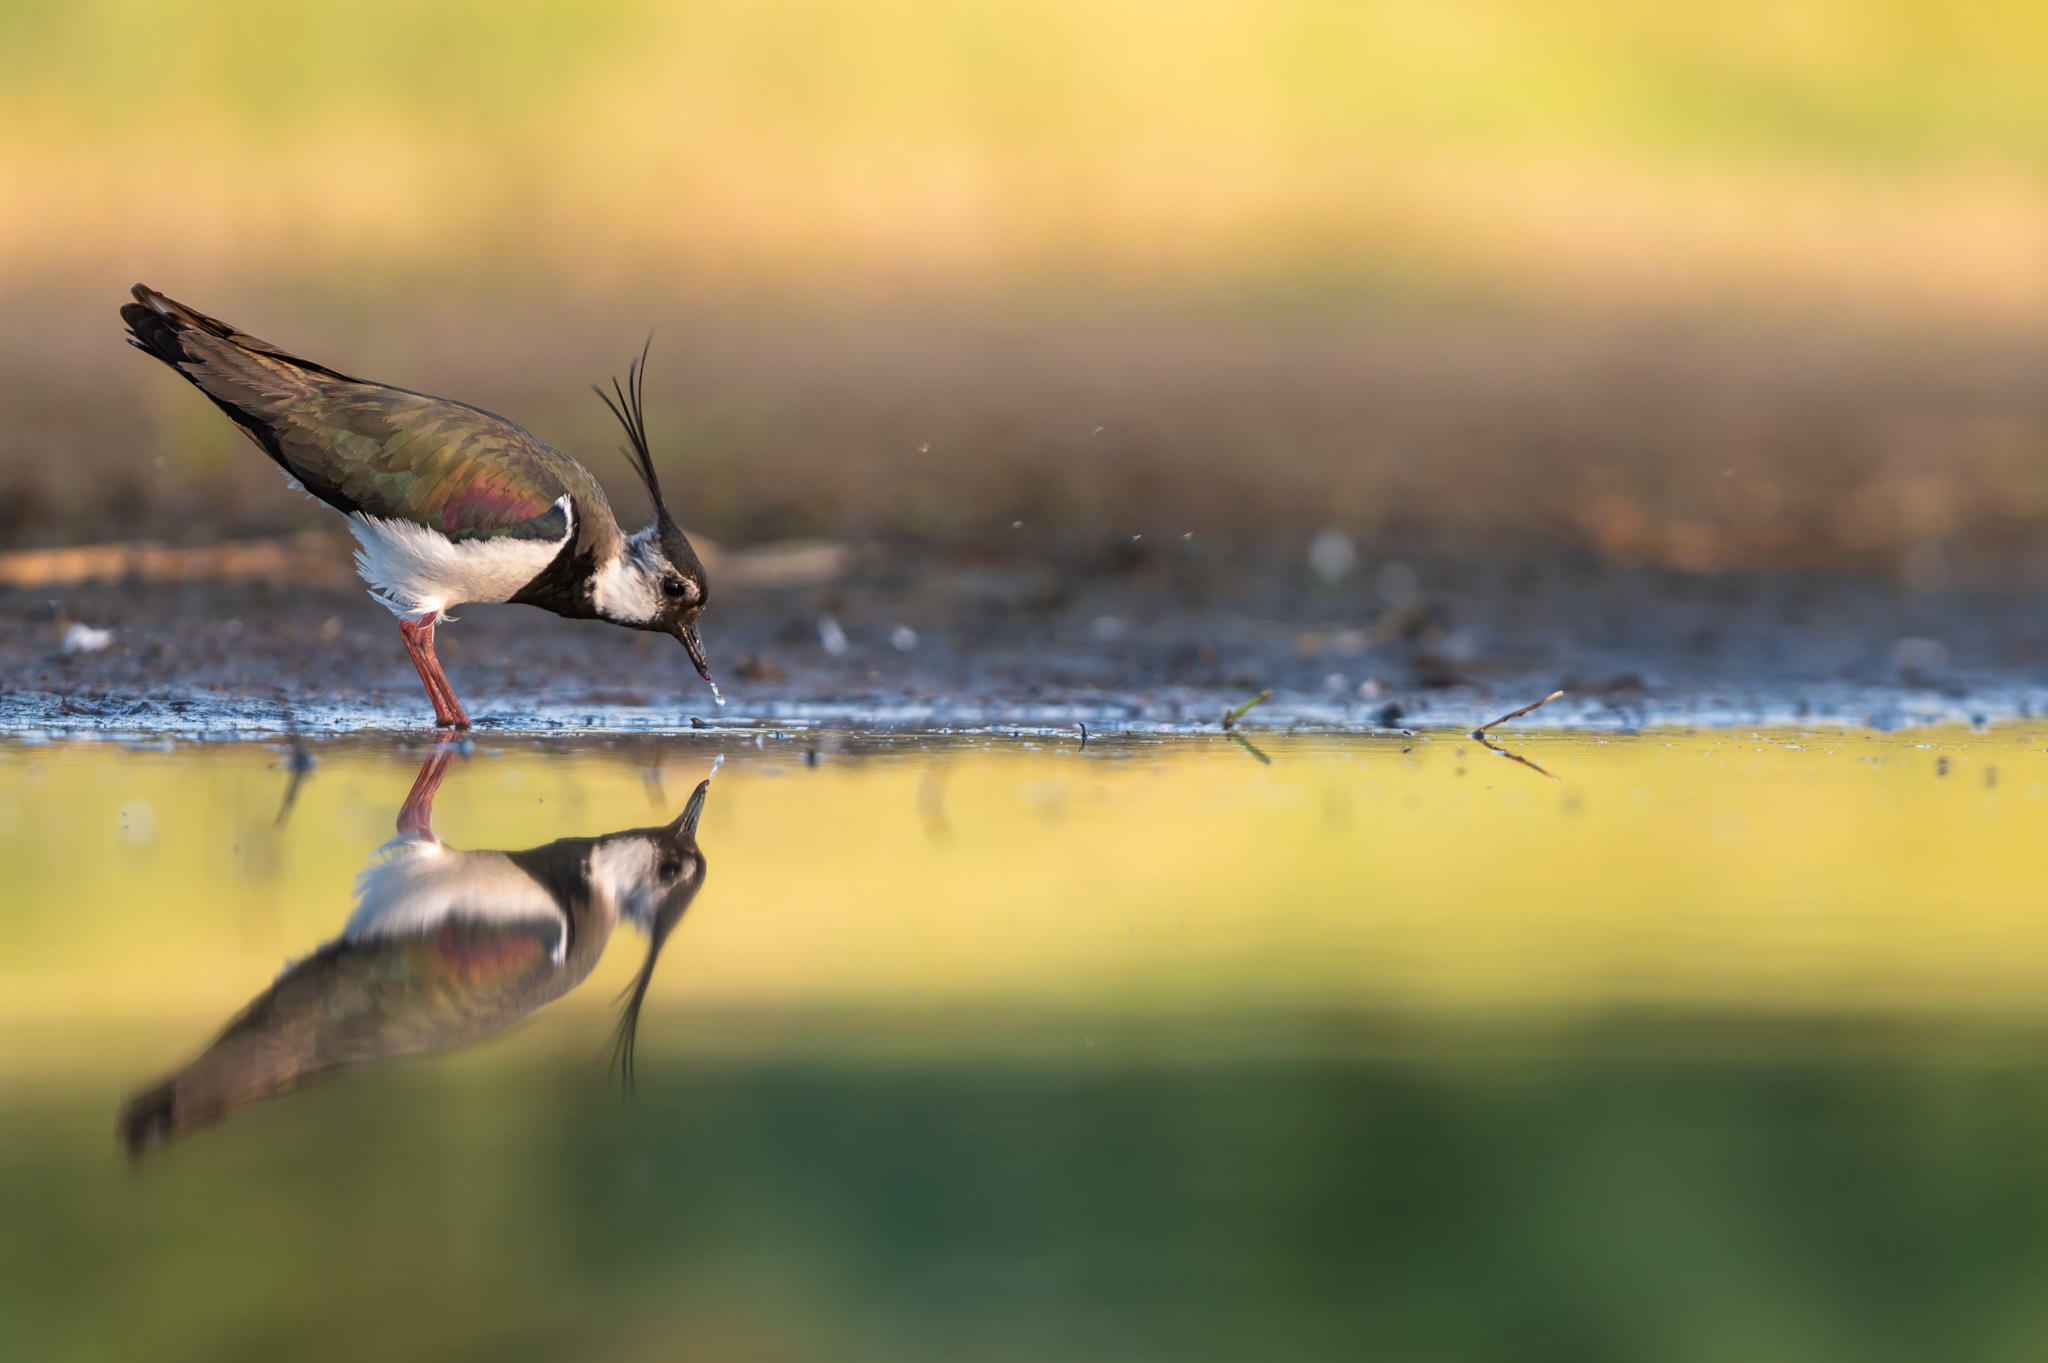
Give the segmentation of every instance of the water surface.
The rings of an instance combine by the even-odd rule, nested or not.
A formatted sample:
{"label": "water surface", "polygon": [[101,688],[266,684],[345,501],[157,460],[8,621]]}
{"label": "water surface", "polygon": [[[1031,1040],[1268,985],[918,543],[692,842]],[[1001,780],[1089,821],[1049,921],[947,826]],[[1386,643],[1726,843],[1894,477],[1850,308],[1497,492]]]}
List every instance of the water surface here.
{"label": "water surface", "polygon": [[[1924,1359],[2029,1357],[2048,1346],[2035,1286],[2047,1265],[2048,953],[2032,846],[2048,811],[2048,754],[2033,729],[1501,735],[1511,758],[1456,736],[1069,739],[1023,734],[872,736],[762,728],[604,741],[0,745],[0,1340],[21,1357],[848,1358]],[[630,1093],[616,1062],[626,1004],[644,980]]]}

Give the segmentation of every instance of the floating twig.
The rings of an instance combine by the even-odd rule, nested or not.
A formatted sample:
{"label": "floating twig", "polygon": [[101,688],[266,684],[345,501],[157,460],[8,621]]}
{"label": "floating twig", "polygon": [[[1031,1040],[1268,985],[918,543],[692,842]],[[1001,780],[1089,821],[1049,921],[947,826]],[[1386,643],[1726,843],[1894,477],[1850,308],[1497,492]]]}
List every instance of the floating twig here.
{"label": "floating twig", "polygon": [[1222,728],[1227,731],[1231,729],[1237,721],[1253,708],[1269,698],[1272,693],[1269,687],[1234,709],[1226,712],[1222,720]]}
{"label": "floating twig", "polygon": [[1475,732],[1473,737],[1493,753],[1521,764],[1535,771],[1539,774],[1553,781],[1561,781],[1561,778],[1549,772],[1532,760],[1500,747],[1481,733]]}
{"label": "floating twig", "polygon": [[1271,765],[1271,759],[1242,735],[1237,733],[1230,733],[1231,740],[1243,748],[1252,756],[1265,765]]}
{"label": "floating twig", "polygon": [[1471,737],[1482,740],[1486,732],[1506,722],[1531,712],[1563,696],[1565,693],[1561,688],[1533,703],[1508,713],[1472,731]]}

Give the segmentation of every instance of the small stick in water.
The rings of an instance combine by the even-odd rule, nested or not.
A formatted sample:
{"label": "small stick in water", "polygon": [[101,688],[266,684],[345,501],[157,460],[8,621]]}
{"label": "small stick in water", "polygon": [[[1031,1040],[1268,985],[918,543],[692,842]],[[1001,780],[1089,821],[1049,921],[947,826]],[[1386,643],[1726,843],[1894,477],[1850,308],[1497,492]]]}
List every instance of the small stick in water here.
{"label": "small stick in water", "polygon": [[1077,722],[1077,726],[1080,734],[1080,748],[1085,749],[1089,737],[1085,722]]}
{"label": "small stick in water", "polygon": [[1504,715],[1472,731],[1471,737],[1479,740],[1488,731],[1506,722],[1531,712],[1564,695],[1564,690],[1555,691],[1538,701]]}
{"label": "small stick in water", "polygon": [[1230,739],[1237,744],[1264,765],[1271,765],[1271,759],[1242,735],[1237,733],[1230,733]]}
{"label": "small stick in water", "polygon": [[1266,688],[1246,702],[1225,714],[1222,720],[1222,726],[1226,731],[1230,730],[1237,721],[1250,710],[1270,697],[1272,689]]}
{"label": "small stick in water", "polygon": [[1562,780],[1532,760],[1500,747],[1482,734],[1474,734],[1478,741],[1491,752],[1518,763],[1535,771],[1541,775],[1554,781]]}

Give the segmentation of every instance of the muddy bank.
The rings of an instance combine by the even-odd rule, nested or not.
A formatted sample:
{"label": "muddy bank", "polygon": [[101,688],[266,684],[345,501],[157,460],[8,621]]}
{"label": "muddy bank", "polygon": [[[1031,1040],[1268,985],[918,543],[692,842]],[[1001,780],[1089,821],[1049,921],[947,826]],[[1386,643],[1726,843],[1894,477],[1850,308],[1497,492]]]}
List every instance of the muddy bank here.
{"label": "muddy bank", "polygon": [[[1038,558],[964,560],[903,549],[869,548],[853,572],[827,584],[723,593],[705,619],[705,637],[730,704],[718,709],[672,640],[516,607],[469,607],[441,633],[441,653],[472,714],[485,727],[656,728],[757,719],[932,726],[986,724],[1203,725],[1262,687],[1275,695],[1247,719],[1252,726],[1461,727],[1562,686],[1568,695],[1528,725],[1795,722],[1874,724],[2008,719],[2048,708],[2048,606],[2021,593],[1916,595],[1893,585],[1850,578],[1708,576],[1608,569],[1567,559],[1493,566],[1423,559],[1359,567],[1333,586],[1316,584],[1293,553],[1212,555],[1196,540],[1137,550],[1120,570],[1089,570]],[[389,615],[358,590],[286,584],[130,583],[0,592],[0,724],[9,729],[159,732],[246,729],[414,726],[430,716]]]}

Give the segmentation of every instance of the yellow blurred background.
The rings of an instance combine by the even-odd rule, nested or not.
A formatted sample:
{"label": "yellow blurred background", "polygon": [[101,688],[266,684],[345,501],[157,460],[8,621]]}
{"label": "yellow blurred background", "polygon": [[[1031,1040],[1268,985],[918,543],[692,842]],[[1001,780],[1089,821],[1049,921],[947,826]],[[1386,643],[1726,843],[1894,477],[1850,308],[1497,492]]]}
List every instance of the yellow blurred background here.
{"label": "yellow blurred background", "polygon": [[[732,749],[703,813],[706,886],[663,955],[652,996],[658,1009],[785,1022],[848,1016],[1363,1015],[1573,1022],[1620,1014],[2039,1019],[2048,995],[2048,966],[2027,848],[2048,804],[2048,760],[2031,725],[1994,730],[1649,732],[1635,736],[1537,735],[1510,740],[1556,781],[1462,739],[1335,741],[1260,734],[1270,766],[1220,736],[1084,752],[1074,742],[898,743],[867,759],[806,764],[797,741]],[[19,904],[0,977],[0,1072],[74,1063],[78,1047],[148,1030],[166,1065],[347,922],[354,878],[387,839],[421,758],[367,744],[331,744],[281,827],[278,754],[249,744],[166,756],[86,743],[0,749],[0,871]],[[516,849],[666,822],[712,765],[710,746],[548,750],[517,743],[454,766],[433,806],[437,831],[458,849]],[[559,1007],[601,1026],[641,958],[641,938],[622,928],[597,979]],[[650,1026],[648,1045],[725,1044],[696,1021]]]}
{"label": "yellow blurred background", "polygon": [[158,278],[260,275],[301,290],[332,277],[496,291],[542,283],[646,292],[864,293],[908,289],[1294,290],[1330,284],[1599,303],[1832,305],[2033,323],[2048,307],[2048,10],[2016,0],[1734,0],[1364,0],[1138,0],[1108,5],[1069,0],[799,0],[795,3],[319,3],[289,6],[91,0],[0,9],[0,275],[15,288],[108,269]]}

